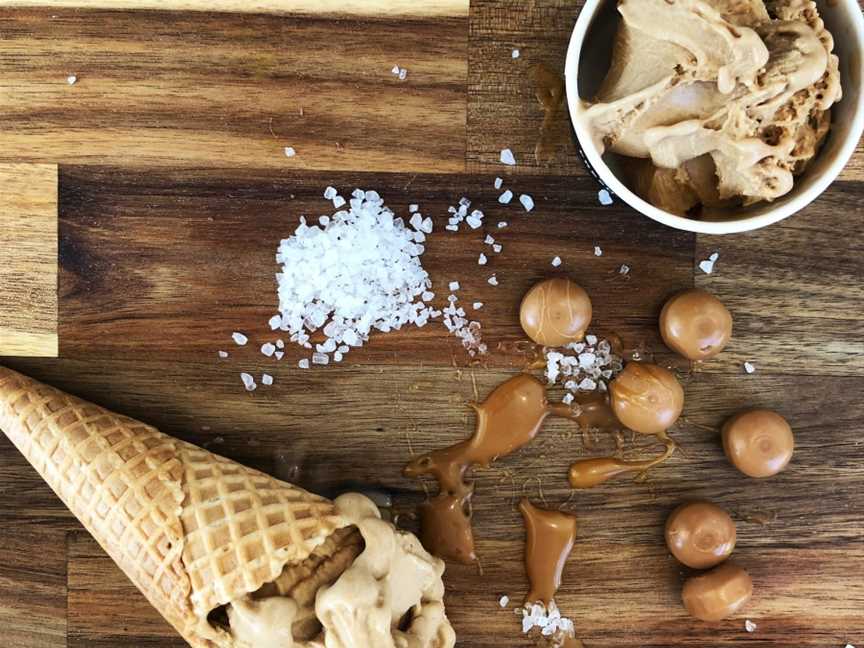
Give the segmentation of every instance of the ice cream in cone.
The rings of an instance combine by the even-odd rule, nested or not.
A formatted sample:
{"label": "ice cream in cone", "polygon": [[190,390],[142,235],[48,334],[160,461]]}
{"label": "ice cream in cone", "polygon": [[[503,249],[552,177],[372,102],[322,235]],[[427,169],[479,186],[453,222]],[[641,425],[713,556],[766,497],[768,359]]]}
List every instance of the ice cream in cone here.
{"label": "ice cream in cone", "polygon": [[429,555],[413,536],[383,521],[375,505],[362,495],[347,494],[332,502],[197,447],[160,433],[157,429],[86,402],[0,366],[0,428],[152,604],[193,647],[253,648],[452,648],[456,638],[443,610],[443,563]]}

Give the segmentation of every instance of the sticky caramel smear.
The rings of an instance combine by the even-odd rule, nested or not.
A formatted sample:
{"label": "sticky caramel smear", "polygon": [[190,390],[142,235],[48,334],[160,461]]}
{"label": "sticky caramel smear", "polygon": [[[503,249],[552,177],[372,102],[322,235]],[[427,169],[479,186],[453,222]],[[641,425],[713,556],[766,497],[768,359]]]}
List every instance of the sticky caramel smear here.
{"label": "sticky caramel smear", "polygon": [[536,96],[545,113],[537,143],[535,147],[535,156],[538,162],[545,163],[551,162],[560,147],[566,140],[569,135],[568,131],[562,127],[562,120],[558,120],[565,95],[564,81],[562,77],[543,64],[538,64],[532,70],[532,76],[535,82],[535,90]]}
{"label": "sticky caramel smear", "polygon": [[540,601],[547,606],[551,603],[560,586],[563,568],[575,542],[577,527],[576,517],[559,511],[546,510],[535,507],[526,499],[522,499],[519,507],[525,523],[527,538],[525,558],[526,569],[531,587],[525,599],[526,605]]}
{"label": "sticky caramel smear", "polygon": [[469,468],[476,465],[487,466],[496,459],[510,454],[533,440],[548,415],[573,417],[570,408],[559,404],[551,406],[547,399],[545,385],[529,374],[520,374],[499,385],[482,403],[471,405],[477,413],[476,431],[471,438],[449,447],[422,455],[408,463],[403,472],[408,477],[432,476],[439,482],[440,494],[421,507],[421,534],[425,548],[439,557],[461,562],[470,562],[476,559],[470,523],[470,503],[474,488],[465,482],[465,475]]}
{"label": "sticky caramel smear", "polygon": [[577,489],[585,489],[593,487],[622,474],[633,473],[644,475],[647,471],[671,457],[677,447],[676,443],[664,433],[657,436],[658,440],[665,444],[666,448],[663,454],[653,460],[641,461],[631,461],[610,457],[593,458],[576,461],[571,465],[569,473],[569,481],[572,488]]}

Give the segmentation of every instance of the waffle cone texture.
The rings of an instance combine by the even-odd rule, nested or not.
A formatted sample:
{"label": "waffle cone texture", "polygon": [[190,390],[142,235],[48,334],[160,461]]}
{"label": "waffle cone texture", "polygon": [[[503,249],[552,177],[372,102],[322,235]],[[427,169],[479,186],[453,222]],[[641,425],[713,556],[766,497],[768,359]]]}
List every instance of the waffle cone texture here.
{"label": "waffle cone texture", "polygon": [[338,529],[347,525],[330,501],[162,433],[153,427],[89,403],[0,366],[0,428],[122,570],[172,626],[195,648],[234,647],[232,636],[206,622],[208,613],[277,579],[285,566],[304,561]]}

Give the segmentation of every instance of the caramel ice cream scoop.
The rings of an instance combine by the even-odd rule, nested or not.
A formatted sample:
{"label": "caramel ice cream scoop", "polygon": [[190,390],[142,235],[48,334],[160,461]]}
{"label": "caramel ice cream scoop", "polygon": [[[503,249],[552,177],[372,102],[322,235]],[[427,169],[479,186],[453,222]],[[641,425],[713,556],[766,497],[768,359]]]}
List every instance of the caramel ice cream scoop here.
{"label": "caramel ice cream scoop", "polygon": [[757,409],[739,413],[728,420],[722,428],[722,437],[724,450],[731,463],[739,470],[750,477],[761,478],[772,476],[782,471],[791,460],[794,449],[794,439],[792,430],[786,419],[776,412],[765,409]]}
{"label": "caramel ice cream scoop", "polygon": [[684,398],[683,388],[671,371],[653,364],[642,362],[630,362],[624,369],[611,383],[609,387],[613,411],[623,425],[636,432],[654,435],[662,434],[675,423],[683,410]]}
{"label": "caramel ice cream scoop", "polygon": [[703,569],[715,566],[725,560],[733,551],[736,541],[736,527],[734,521],[725,510],[711,503],[703,501],[697,501],[684,504],[676,508],[668,517],[665,529],[665,539],[670,552],[684,565],[697,569]]}
{"label": "caramel ice cream scoop", "polygon": [[706,360],[720,353],[729,341],[732,330],[732,316],[722,302],[713,295],[701,289],[690,289],[676,294],[667,301],[662,310],[659,322],[661,336],[668,347],[688,359],[696,361]]}
{"label": "caramel ice cream scoop", "polygon": [[523,329],[530,339],[541,345],[555,347],[578,341],[583,338],[592,318],[592,304],[586,292],[578,284],[563,278],[552,278],[534,285],[523,298],[520,308],[520,322]]}
{"label": "caramel ice cream scoop", "polygon": [[682,593],[683,604],[691,616],[703,621],[714,622],[722,620],[732,615],[744,606],[750,600],[753,590],[753,582],[747,571],[734,563],[727,562],[706,573],[691,577],[685,582]]}

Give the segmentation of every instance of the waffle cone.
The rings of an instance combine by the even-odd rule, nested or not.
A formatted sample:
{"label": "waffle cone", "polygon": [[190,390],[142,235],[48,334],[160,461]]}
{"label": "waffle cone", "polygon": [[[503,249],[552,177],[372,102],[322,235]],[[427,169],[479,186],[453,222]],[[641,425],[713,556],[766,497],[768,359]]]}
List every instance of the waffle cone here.
{"label": "waffle cone", "polygon": [[301,563],[314,554],[336,530],[347,525],[331,502],[284,482],[168,436],[141,422],[115,414],[0,366],[0,428],[150,602],[192,646],[209,648],[235,646],[229,634],[207,623],[209,612],[277,580],[285,567]]}

